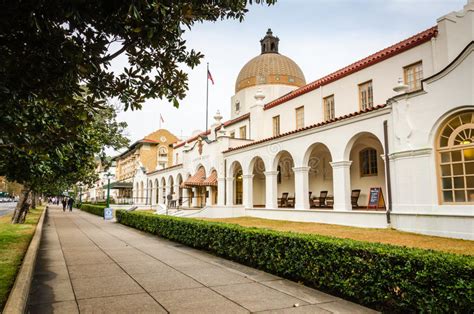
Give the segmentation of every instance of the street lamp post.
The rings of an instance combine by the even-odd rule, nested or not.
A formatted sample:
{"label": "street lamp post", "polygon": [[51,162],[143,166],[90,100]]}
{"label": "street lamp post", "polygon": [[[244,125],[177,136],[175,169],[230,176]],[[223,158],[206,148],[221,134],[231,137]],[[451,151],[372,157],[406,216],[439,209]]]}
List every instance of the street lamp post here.
{"label": "street lamp post", "polygon": [[110,202],[110,179],[112,176],[112,175],[109,171],[108,173],[107,171],[106,176],[108,180],[107,187],[107,195],[106,204],[107,208],[109,208]]}

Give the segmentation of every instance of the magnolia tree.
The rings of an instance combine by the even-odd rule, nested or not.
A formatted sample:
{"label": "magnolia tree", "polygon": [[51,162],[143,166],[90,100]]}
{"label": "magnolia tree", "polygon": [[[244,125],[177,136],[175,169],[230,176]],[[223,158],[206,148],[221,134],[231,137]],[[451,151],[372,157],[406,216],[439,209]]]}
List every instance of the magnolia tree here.
{"label": "magnolia tree", "polygon": [[[249,4],[271,5],[277,0],[142,0],[90,1],[35,0],[1,1],[0,9],[0,174],[25,185],[23,196],[14,215],[14,221],[22,221],[27,207],[27,196],[31,190],[39,192],[44,188],[52,189],[78,181],[87,182],[87,178],[93,171],[93,156],[105,146],[123,145],[122,126],[116,123],[111,110],[106,104],[107,99],[115,98],[124,104],[125,109],[139,109],[147,99],[165,99],[177,107],[188,89],[188,75],[181,69],[195,67],[203,57],[201,53],[187,47],[182,35],[197,23],[227,19],[243,20]],[[113,71],[110,66],[111,61],[121,55],[125,56],[129,64],[120,72]]]}

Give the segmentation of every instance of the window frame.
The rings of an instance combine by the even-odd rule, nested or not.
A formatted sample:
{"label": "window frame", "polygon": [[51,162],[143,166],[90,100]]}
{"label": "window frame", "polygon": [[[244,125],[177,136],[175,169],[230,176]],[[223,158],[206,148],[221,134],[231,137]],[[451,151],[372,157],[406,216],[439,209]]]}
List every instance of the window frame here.
{"label": "window frame", "polygon": [[[359,151],[359,169],[360,177],[369,177],[378,176],[378,160],[377,151],[375,148],[371,147],[367,147]],[[365,152],[368,152],[367,156],[368,172],[369,173],[364,173],[364,169],[363,164],[364,166],[364,161],[363,156]],[[371,162],[375,162],[375,172],[372,172],[372,166]],[[375,151],[375,154],[371,155],[371,151]]]}
{"label": "window frame", "polygon": [[[369,80],[362,83],[358,84],[359,99],[359,109],[362,110],[370,109],[374,107],[374,101],[373,84],[373,80]],[[362,95],[362,91],[366,91],[366,96],[367,106],[365,109],[363,105],[363,101],[364,97]],[[367,86],[366,90],[363,89]]]}
{"label": "window frame", "polygon": [[272,124],[273,136],[279,136],[280,134],[280,115],[279,115],[272,117]]}
{"label": "window frame", "polygon": [[[329,121],[335,118],[335,98],[334,93],[323,98],[323,105],[324,121]],[[329,111],[329,115],[328,112],[327,103],[331,98],[332,100],[332,110]],[[332,117],[331,115],[332,112]]]}
{"label": "window frame", "polygon": [[[239,138],[242,139],[247,139],[247,129],[245,124],[243,127],[242,125],[239,129]],[[244,136],[241,135],[244,133]]]}
{"label": "window frame", "polygon": [[[305,123],[304,125],[304,105],[296,108],[295,109],[295,129],[299,129],[304,127]],[[298,125],[298,114],[301,110],[302,112],[302,116],[301,120],[302,120],[301,126]]]}
{"label": "window frame", "polygon": [[[403,80],[405,85],[409,86],[408,91],[408,92],[417,91],[422,89],[423,72],[423,60],[419,60],[403,67]],[[417,65],[420,65],[421,69],[421,77],[419,80],[419,85],[418,87],[414,86],[413,88],[410,88],[409,83],[407,79],[409,70],[413,70],[413,82],[415,83],[417,82],[416,75],[416,70],[415,70]]]}

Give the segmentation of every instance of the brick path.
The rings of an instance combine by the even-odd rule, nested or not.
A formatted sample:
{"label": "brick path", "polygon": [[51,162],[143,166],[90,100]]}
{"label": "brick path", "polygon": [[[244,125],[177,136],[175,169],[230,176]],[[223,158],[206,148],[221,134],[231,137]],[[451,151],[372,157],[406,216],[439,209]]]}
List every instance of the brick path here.
{"label": "brick path", "polygon": [[246,313],[250,312],[293,313],[369,313],[374,311],[363,307],[263,272],[126,227],[77,210],[63,213],[58,207],[50,207],[44,226],[44,231],[29,300],[29,313],[71,313],[84,312],[115,313],[119,312],[142,313],[148,312],[155,313]]}

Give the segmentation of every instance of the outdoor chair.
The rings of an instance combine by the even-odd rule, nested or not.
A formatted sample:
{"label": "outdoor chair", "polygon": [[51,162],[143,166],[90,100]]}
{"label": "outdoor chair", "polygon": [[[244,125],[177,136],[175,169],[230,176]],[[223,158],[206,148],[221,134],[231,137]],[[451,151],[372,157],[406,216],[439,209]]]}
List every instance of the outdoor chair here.
{"label": "outdoor chair", "polygon": [[351,195],[351,200],[352,208],[358,208],[358,201],[360,194],[361,190],[359,189],[354,189],[356,190],[352,190]]}
{"label": "outdoor chair", "polygon": [[319,197],[314,199],[313,202],[313,204],[317,207],[324,207],[326,204],[326,200],[328,193],[328,191],[321,191]]}
{"label": "outdoor chair", "polygon": [[282,192],[282,197],[280,198],[278,198],[278,207],[287,207],[288,205],[288,197],[289,193],[288,192],[284,192],[283,194]]}
{"label": "outdoor chair", "polygon": [[292,208],[296,207],[295,206],[295,197],[288,197],[287,203],[287,207]]}

